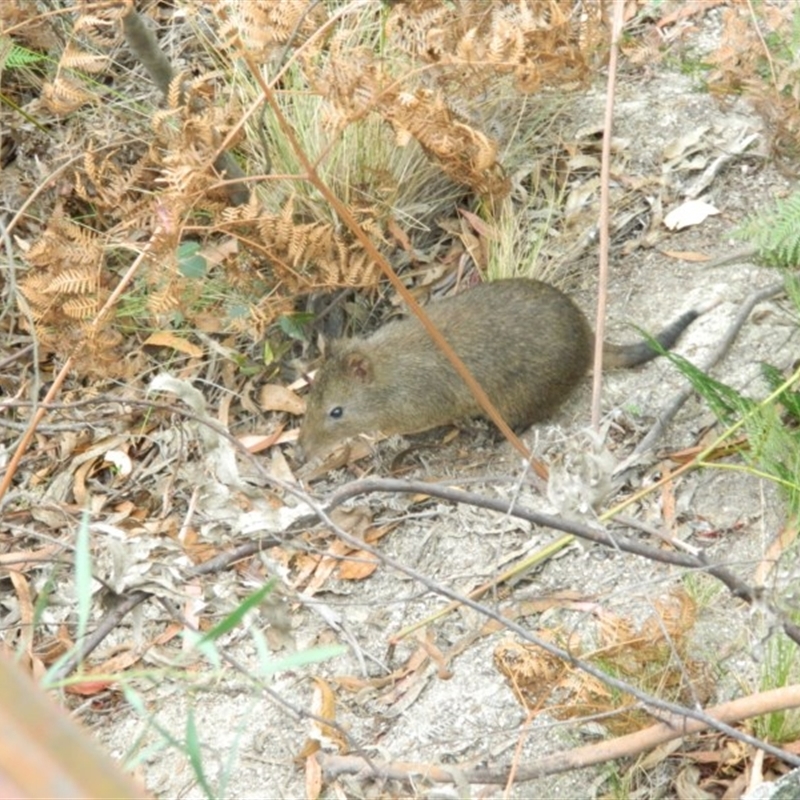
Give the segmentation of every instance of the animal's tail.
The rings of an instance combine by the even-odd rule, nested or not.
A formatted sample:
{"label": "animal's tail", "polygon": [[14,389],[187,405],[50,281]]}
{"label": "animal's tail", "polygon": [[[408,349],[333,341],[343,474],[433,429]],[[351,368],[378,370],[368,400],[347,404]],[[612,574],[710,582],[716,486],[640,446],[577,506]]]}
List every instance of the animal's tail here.
{"label": "animal's tail", "polygon": [[[627,368],[634,367],[646,362],[659,355],[648,341],[643,340],[633,344],[620,345],[604,342],[603,349],[603,366],[609,368]],[[655,336],[655,340],[665,349],[671,349],[685,329],[702,313],[697,310],[691,310],[681,315]]]}

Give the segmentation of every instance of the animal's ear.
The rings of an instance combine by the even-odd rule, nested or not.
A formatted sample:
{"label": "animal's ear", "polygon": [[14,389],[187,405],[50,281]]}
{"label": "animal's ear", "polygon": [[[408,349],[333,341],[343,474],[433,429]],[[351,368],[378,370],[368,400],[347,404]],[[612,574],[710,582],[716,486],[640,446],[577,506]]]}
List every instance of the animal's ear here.
{"label": "animal's ear", "polygon": [[348,354],[344,360],[345,371],[347,375],[353,379],[362,383],[370,383],[373,379],[373,365],[369,357],[362,353],[356,351]]}

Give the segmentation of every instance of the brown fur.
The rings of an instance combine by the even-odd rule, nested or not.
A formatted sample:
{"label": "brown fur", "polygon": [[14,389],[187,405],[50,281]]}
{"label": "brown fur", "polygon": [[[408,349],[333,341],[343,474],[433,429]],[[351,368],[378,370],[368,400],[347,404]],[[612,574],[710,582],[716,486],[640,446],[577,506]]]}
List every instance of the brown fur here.
{"label": "brown fur", "polygon": [[[509,279],[484,284],[426,307],[426,312],[512,427],[521,430],[549,416],[566,398],[587,372],[592,360],[593,334],[583,313],[566,294],[545,283],[529,279]],[[368,338],[355,338],[335,343],[329,358],[319,371],[309,396],[306,416],[299,435],[299,456],[309,458],[324,454],[336,444],[359,433],[380,431],[386,434],[417,432],[482,414],[482,410],[458,374],[415,317],[387,324]],[[653,358],[657,353],[645,342],[629,345],[604,345],[604,366],[631,367]],[[668,349],[698,313],[689,311],[670,325],[656,339]]]}

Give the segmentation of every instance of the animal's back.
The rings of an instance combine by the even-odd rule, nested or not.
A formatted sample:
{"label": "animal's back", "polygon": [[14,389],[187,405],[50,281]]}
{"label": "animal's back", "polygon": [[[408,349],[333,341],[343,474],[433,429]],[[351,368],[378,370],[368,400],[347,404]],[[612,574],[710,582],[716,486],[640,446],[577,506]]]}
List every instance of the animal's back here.
{"label": "animal's back", "polygon": [[[520,428],[546,418],[566,397],[585,374],[591,361],[592,335],[584,315],[566,295],[548,284],[529,279],[509,279],[479,285],[454,297],[425,306],[427,313],[510,424]],[[395,352],[401,374],[408,376],[407,385],[416,385],[420,392],[433,392],[448,398],[455,408],[451,419],[479,414],[482,410],[448,360],[435,345],[415,317],[381,329],[369,340],[376,343],[384,339],[393,344],[403,344],[403,353]],[[408,329],[399,335],[404,324]]]}

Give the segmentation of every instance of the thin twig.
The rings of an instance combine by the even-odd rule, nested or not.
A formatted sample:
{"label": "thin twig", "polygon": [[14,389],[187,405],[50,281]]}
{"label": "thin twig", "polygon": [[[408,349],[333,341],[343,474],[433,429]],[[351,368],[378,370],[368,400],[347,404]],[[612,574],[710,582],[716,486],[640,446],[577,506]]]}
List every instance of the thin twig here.
{"label": "thin twig", "polygon": [[599,431],[601,412],[603,347],[608,288],[610,237],[609,228],[611,149],[618,49],[623,26],[624,3],[618,2],[613,4],[612,34],[610,46],[601,163],[600,187],[599,252],[599,284],[596,314],[594,355],[592,385],[591,425],[595,431]]}

